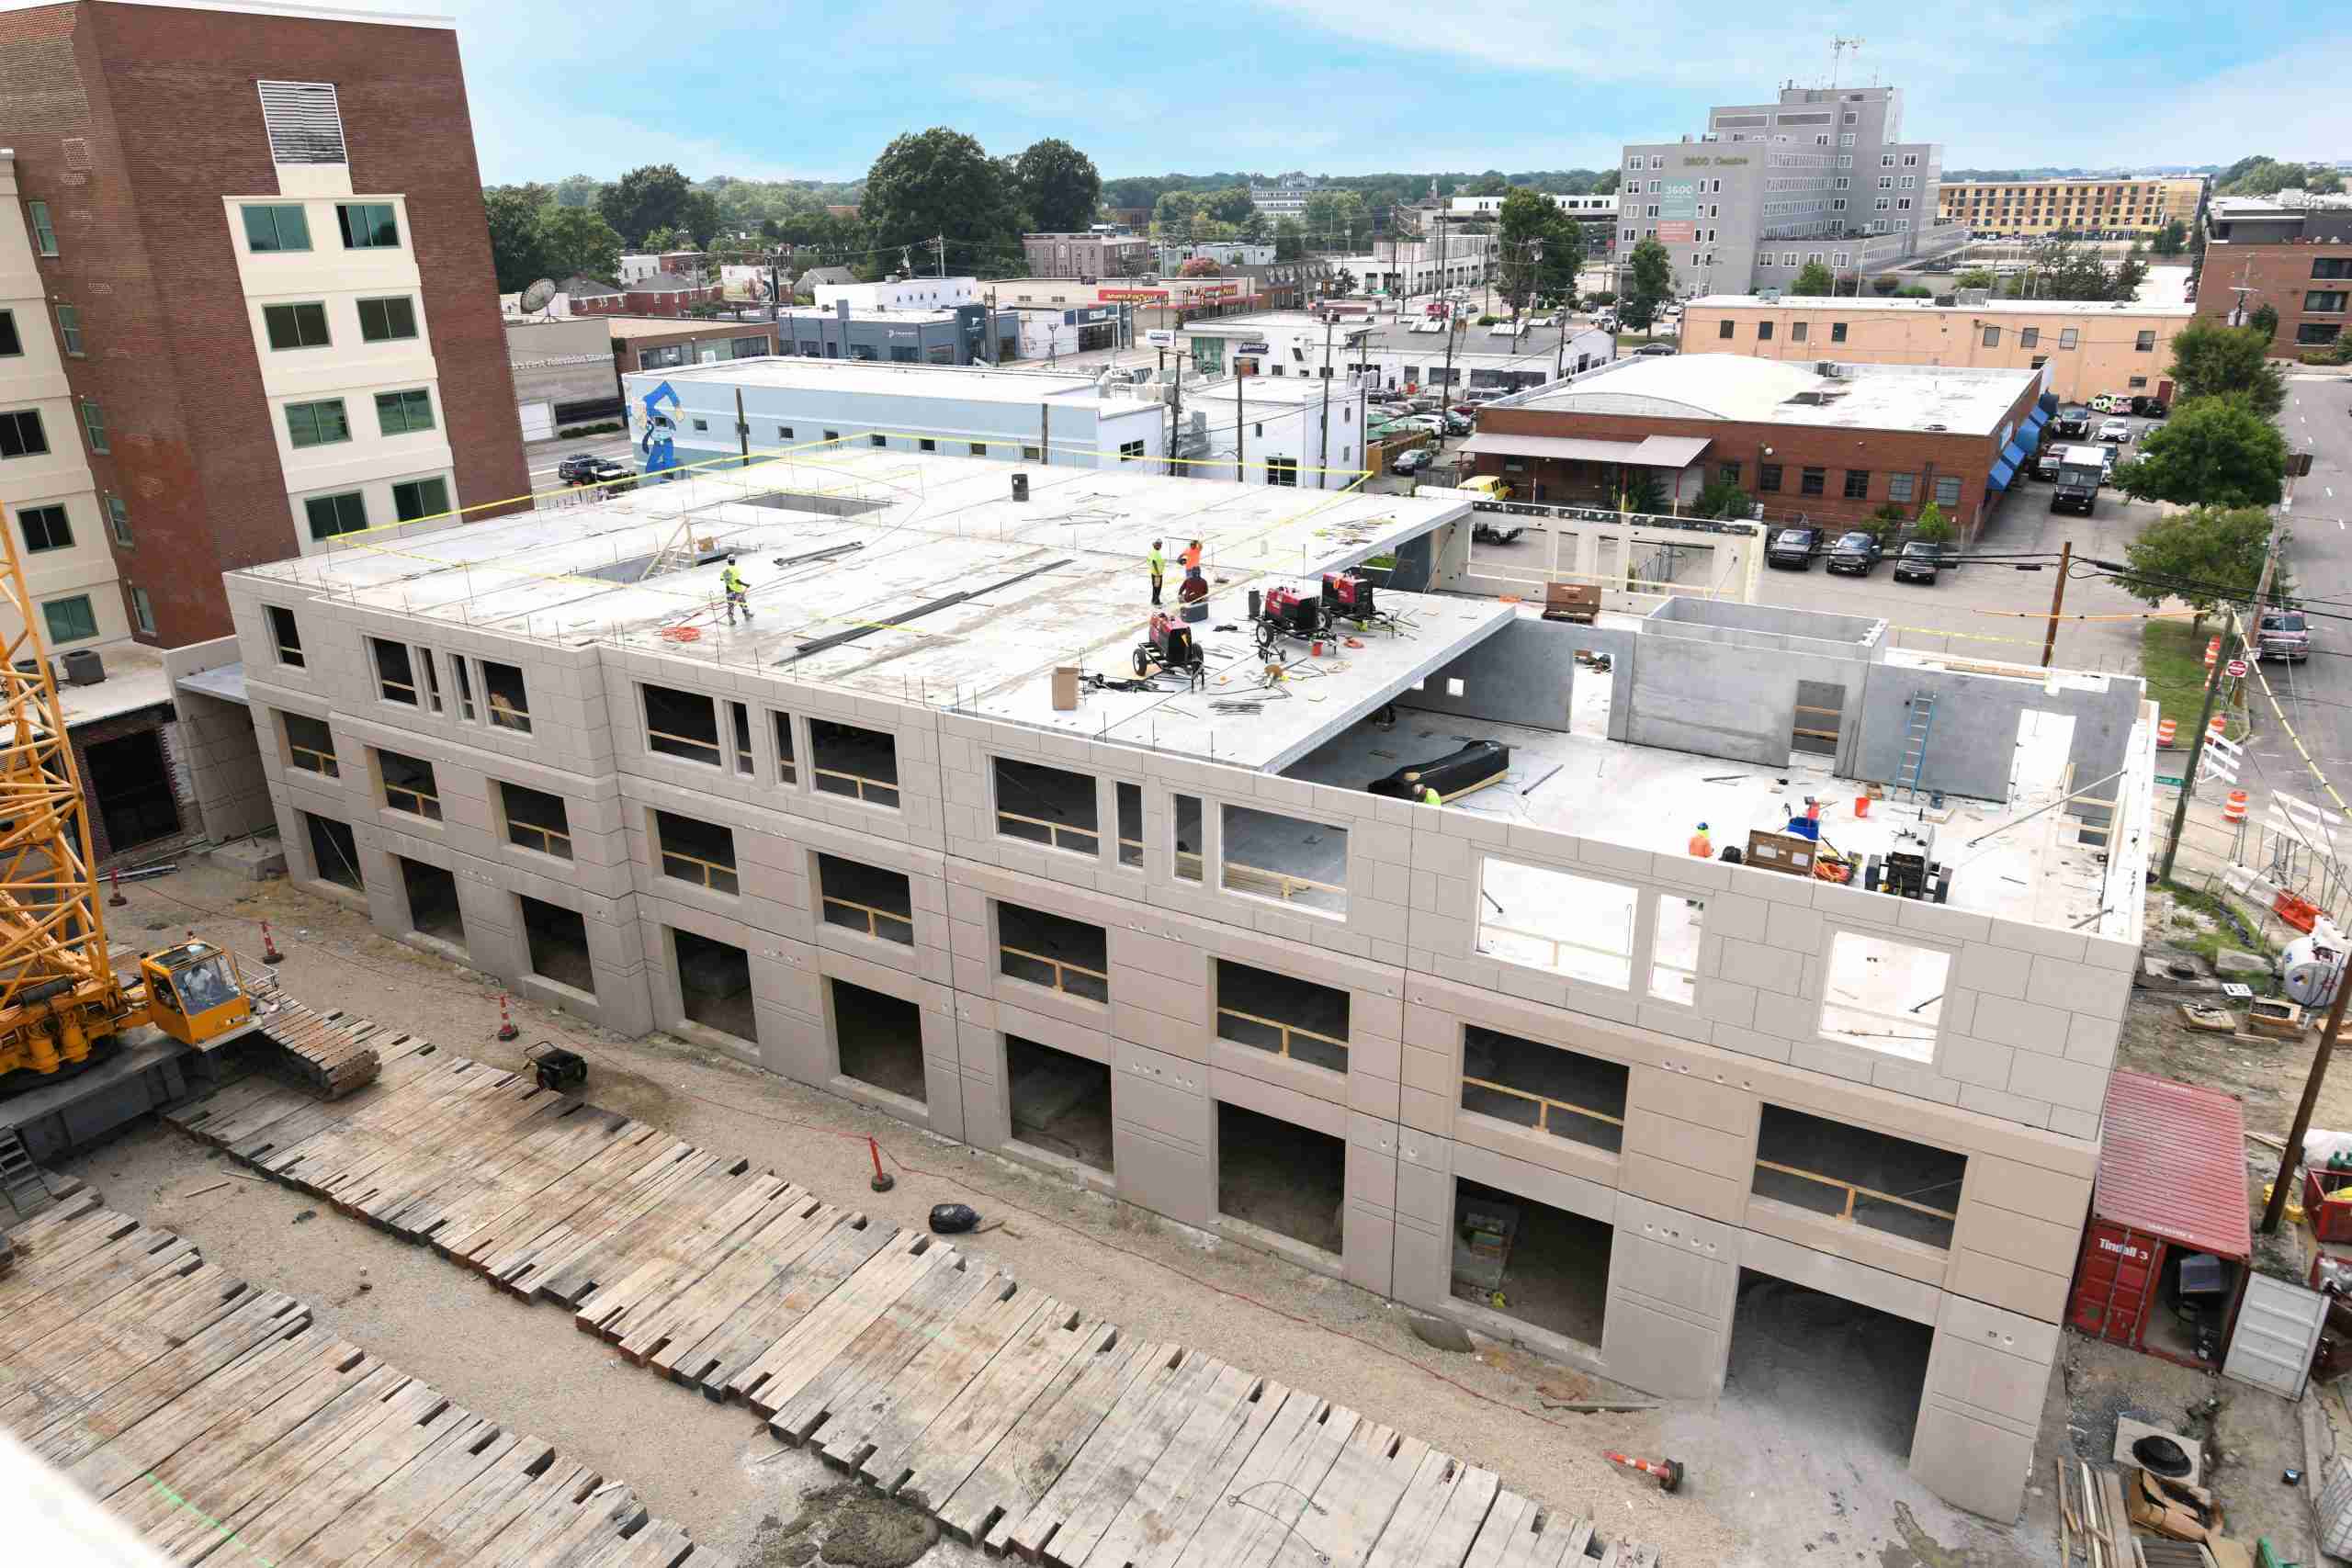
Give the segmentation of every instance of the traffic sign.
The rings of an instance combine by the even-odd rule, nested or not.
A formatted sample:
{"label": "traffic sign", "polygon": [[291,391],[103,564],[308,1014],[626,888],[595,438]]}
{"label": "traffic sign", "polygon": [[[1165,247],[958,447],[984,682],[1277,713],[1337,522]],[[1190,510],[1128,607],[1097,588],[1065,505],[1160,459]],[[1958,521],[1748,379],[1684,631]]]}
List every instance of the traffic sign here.
{"label": "traffic sign", "polygon": [[2243,679],[2248,674],[2248,667],[2246,662],[2241,660],[2232,660],[2227,666],[2227,674],[2233,679]]}

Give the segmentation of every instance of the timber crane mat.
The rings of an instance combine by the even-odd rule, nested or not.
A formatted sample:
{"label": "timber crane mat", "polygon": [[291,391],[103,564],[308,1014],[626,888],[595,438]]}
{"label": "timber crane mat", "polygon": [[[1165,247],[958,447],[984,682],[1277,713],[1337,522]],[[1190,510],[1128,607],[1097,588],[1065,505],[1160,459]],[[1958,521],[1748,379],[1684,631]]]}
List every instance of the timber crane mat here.
{"label": "timber crane mat", "polygon": [[386,1033],[382,1026],[340,1010],[322,1012],[280,994],[256,1009],[258,1028],[246,1045],[247,1058],[266,1071],[324,1100],[337,1100],[377,1079],[381,1060],[373,1041]]}

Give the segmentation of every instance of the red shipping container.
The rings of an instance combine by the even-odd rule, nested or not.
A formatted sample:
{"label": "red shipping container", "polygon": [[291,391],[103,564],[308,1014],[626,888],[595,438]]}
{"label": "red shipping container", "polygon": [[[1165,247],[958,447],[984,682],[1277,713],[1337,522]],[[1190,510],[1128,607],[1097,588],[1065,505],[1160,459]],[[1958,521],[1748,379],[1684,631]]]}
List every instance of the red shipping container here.
{"label": "red shipping container", "polygon": [[2089,1224],[2068,1315],[2070,1325],[2086,1336],[2129,1346],[2138,1346],[2145,1315],[2161,1276],[2162,1239],[2100,1219]]}

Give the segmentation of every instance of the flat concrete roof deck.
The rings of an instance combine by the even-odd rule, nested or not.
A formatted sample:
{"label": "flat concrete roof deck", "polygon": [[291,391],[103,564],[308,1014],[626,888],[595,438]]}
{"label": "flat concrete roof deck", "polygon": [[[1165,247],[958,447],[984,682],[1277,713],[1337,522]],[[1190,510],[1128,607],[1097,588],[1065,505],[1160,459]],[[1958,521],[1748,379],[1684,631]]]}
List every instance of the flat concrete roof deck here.
{"label": "flat concrete roof deck", "polygon": [[[1836,377],[1820,376],[1811,361],[1800,363],[1722,354],[1696,353],[1660,357],[1634,355],[1603,365],[1554,389],[1521,395],[1507,405],[1510,410],[1693,418],[1838,428],[1987,434],[1998,427],[2030,386],[2041,380],[2041,370],[1839,363]],[[1800,396],[1826,396],[1826,401],[1799,401]]]}
{"label": "flat concrete roof deck", "polygon": [[[1072,714],[1051,709],[1051,671],[1066,664],[1125,679],[1150,614],[1146,554],[1157,537],[1169,561],[1164,604],[1174,613],[1182,549],[1202,538],[1213,613],[1195,627],[1213,661],[1208,696],[1238,696],[1261,683],[1250,634],[1208,629],[1242,621],[1250,587],[1310,583],[1468,514],[1467,501],[1249,485],[1125,469],[1053,468],[859,447],[725,468],[591,502],[402,537],[396,529],[345,536],[332,552],[247,570],[244,576],[377,611],[572,645],[604,640],[644,653],[786,676],[1032,725],[1261,767],[1277,766],[1509,622],[1511,607],[1491,601],[1384,594],[1407,624],[1396,636],[1378,633],[1317,664],[1300,643],[1283,646],[1302,679],[1255,713],[1227,711],[1172,693],[1093,694]],[[756,618],[727,624],[716,551],[734,550]],[[706,561],[643,576],[657,555],[684,548]],[[1013,472],[1029,475],[1030,500],[1011,498]],[[807,647],[840,633],[861,634],[829,649]]]}

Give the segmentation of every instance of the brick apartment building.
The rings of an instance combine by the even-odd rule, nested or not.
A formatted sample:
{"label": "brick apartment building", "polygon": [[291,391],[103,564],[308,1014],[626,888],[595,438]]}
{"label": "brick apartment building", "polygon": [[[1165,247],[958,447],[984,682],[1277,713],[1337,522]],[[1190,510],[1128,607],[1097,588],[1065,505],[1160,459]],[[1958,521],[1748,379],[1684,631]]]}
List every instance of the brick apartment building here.
{"label": "brick apartment building", "polygon": [[1157,264],[1155,249],[1149,239],[1142,234],[1111,235],[1091,232],[1040,232],[1023,235],[1023,253],[1031,276],[1058,278],[1132,277],[1153,270]]}
{"label": "brick apartment building", "polygon": [[220,572],[317,548],[349,531],[510,499],[528,490],[456,36],[447,20],[218,4],[187,6],[76,0],[0,13],[0,147],[11,148],[40,292],[73,329],[62,363],[75,419],[50,441],[80,441],[110,520],[108,541],[125,593],[144,603],[132,635],[172,649],[230,632]]}
{"label": "brick apartment building", "polygon": [[2270,348],[2274,356],[2290,358],[2332,348],[2343,335],[2352,305],[2352,213],[2341,209],[2280,208],[2224,198],[2215,203],[2208,220],[2208,244],[2195,307],[2199,317],[2240,325],[2265,304],[2276,311],[2279,322]]}
{"label": "brick apartment building", "polygon": [[1802,517],[1828,528],[1864,521],[1890,502],[1913,516],[1932,501],[1965,538],[1975,536],[2035,442],[2050,371],[1781,362],[1720,354],[1656,357],[1635,356],[1602,366],[1551,390],[1530,392],[1487,407],[1466,447],[1480,475],[1500,475],[1526,500],[1617,506],[1645,474],[1657,477],[1670,504],[1688,505],[1718,476],[1741,486],[1776,520]]}

